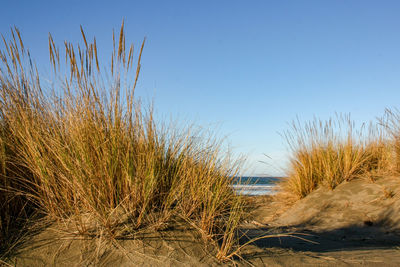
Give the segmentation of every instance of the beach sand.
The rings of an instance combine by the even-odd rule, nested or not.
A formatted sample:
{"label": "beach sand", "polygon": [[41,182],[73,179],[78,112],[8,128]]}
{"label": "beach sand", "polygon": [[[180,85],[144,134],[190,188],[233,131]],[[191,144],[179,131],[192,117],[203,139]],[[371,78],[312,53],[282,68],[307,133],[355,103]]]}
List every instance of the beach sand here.
{"label": "beach sand", "polygon": [[247,234],[241,240],[242,244],[253,238],[265,235],[291,235],[260,239],[242,249],[242,259],[236,258],[232,261],[221,263],[214,258],[215,248],[205,246],[196,232],[185,226],[178,224],[172,229],[157,232],[153,231],[144,232],[136,239],[118,240],[110,244],[98,238],[84,239],[58,231],[56,226],[51,226],[31,238],[21,246],[9,264],[19,266],[86,266],[90,265],[113,266],[211,266],[219,265],[262,266],[400,266],[400,177],[383,177],[373,182],[369,179],[360,179],[343,183],[333,190],[320,188],[301,200],[295,202],[290,198],[284,195],[248,197],[252,212],[242,227],[242,231]]}
{"label": "beach sand", "polygon": [[284,196],[269,197],[254,199],[257,208],[253,212],[253,218],[248,223],[248,237],[252,238],[269,232],[273,234],[280,234],[291,232],[296,236],[310,240],[307,241],[293,237],[278,237],[259,240],[248,248],[249,252],[248,260],[255,265],[282,266],[400,266],[400,179],[396,177],[377,178],[374,182],[368,179],[360,179],[343,183],[333,190],[326,188],[320,188],[301,200],[291,205],[290,201],[284,201]]}

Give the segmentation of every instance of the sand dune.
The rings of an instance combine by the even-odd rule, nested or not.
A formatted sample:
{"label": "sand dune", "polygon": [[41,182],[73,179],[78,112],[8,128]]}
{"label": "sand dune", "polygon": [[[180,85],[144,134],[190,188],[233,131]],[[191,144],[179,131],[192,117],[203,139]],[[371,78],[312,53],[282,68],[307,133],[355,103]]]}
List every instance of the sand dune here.
{"label": "sand dune", "polygon": [[258,241],[249,249],[250,261],[256,264],[269,264],[273,266],[287,266],[302,265],[313,266],[317,265],[330,266],[398,266],[400,262],[400,179],[396,177],[386,177],[377,179],[373,182],[367,179],[359,179],[341,184],[335,189],[320,188],[282,212],[285,208],[284,203],[278,198],[271,198],[270,205],[260,205],[254,212],[253,225],[258,225],[251,228],[251,221],[248,225],[250,238],[269,232],[279,234],[289,232],[295,232],[297,236],[308,239],[314,243],[291,237],[271,238]]}
{"label": "sand dune", "polygon": [[207,266],[236,264],[246,266],[251,264],[257,266],[398,266],[400,262],[400,179],[396,177],[377,178],[375,182],[366,179],[360,179],[342,184],[335,189],[320,188],[303,199],[291,204],[284,200],[282,195],[258,197],[251,197],[250,201],[255,208],[252,212],[252,217],[241,227],[248,237],[241,238],[243,244],[252,238],[269,234],[283,234],[292,233],[291,236],[284,236],[261,239],[245,247],[242,252],[243,259],[236,258],[234,262],[220,263],[213,256],[213,247],[205,248],[196,232],[185,226],[177,224],[176,228],[159,232],[151,231],[144,232],[137,240],[120,240],[111,244],[102,243],[98,238],[83,240],[57,231],[57,227],[50,227],[33,237],[21,247],[11,263],[17,266],[46,266],[53,265],[60,266],[75,265],[86,266],[90,265],[113,266]]}

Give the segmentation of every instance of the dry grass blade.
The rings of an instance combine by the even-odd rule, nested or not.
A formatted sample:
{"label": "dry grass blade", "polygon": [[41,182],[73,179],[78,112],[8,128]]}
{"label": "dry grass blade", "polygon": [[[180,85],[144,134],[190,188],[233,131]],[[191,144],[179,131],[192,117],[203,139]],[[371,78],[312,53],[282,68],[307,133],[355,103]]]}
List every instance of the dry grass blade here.
{"label": "dry grass blade", "polygon": [[127,69],[130,69],[131,64],[132,66],[133,58],[133,52],[134,48],[133,43],[130,47],[127,64]]}
{"label": "dry grass blade", "polygon": [[80,28],[83,39],[86,47],[86,50],[89,50],[88,44],[86,38],[82,25],[80,25]]}
{"label": "dry grass blade", "polygon": [[124,47],[125,49],[124,38],[124,21],[123,21],[121,26],[120,31],[118,47],[118,58],[121,62],[122,58],[125,63],[125,61],[123,55],[125,54]]}
{"label": "dry grass blade", "polygon": [[95,56],[96,64],[97,71],[100,72],[99,62],[98,60],[97,49],[96,40],[94,37],[93,47]]}
{"label": "dry grass blade", "polygon": [[136,71],[135,79],[132,91],[132,95],[133,97],[134,93],[137,83],[139,76],[139,74],[141,66],[140,61],[141,63],[141,57],[143,50],[146,39],[145,37],[142,43],[141,48],[142,49],[140,49],[138,61]]}
{"label": "dry grass blade", "polygon": [[302,237],[298,235],[308,236],[306,235],[308,234],[292,232],[294,233],[278,234],[270,234],[264,235],[257,237],[253,238],[245,243],[236,248],[235,250],[226,256],[226,258],[227,260],[231,258],[236,255],[240,255],[240,252],[242,249],[250,244],[262,239],[274,238],[278,237],[290,237],[294,238],[307,242],[314,244],[319,244],[319,243]]}

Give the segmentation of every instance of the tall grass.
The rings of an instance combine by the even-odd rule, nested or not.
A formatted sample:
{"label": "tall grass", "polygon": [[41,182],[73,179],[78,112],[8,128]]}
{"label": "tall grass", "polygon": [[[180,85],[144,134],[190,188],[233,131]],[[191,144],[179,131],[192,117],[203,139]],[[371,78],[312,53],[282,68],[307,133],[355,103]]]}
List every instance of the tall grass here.
{"label": "tall grass", "polygon": [[284,185],[287,190],[293,193],[300,198],[304,197],[310,193],[321,185],[325,185],[332,189],[344,181],[348,181],[354,178],[362,176],[370,176],[382,171],[388,170],[391,165],[391,148],[388,142],[385,132],[380,128],[371,125],[368,129],[363,125],[359,130],[355,129],[354,123],[349,116],[337,115],[336,118],[323,121],[316,119],[303,125],[298,122],[294,122],[291,129],[285,135],[292,153],[289,164],[288,173],[288,179]]}
{"label": "tall grass", "polygon": [[26,233],[29,218],[33,217],[34,210],[29,201],[29,192],[25,192],[28,194],[21,193],[19,189],[23,186],[17,178],[21,175],[30,173],[25,167],[14,162],[16,155],[16,147],[10,142],[9,133],[7,127],[3,121],[0,127],[0,163],[1,167],[0,176],[0,260],[2,254],[7,255],[16,246],[20,243]]}
{"label": "tall grass", "polygon": [[386,109],[385,112],[385,116],[380,120],[382,125],[383,125],[388,132],[391,137],[391,143],[393,148],[394,162],[394,171],[397,175],[398,174],[400,173],[400,113],[398,109]]}
{"label": "tall grass", "polygon": [[[235,232],[243,216],[243,200],[235,195],[230,185],[239,168],[238,162],[231,163],[229,156],[224,154],[219,143],[200,134],[193,134],[193,129],[181,129],[159,126],[163,124],[154,120],[152,109],[144,109],[134,96],[140,70],[140,64],[144,41],[140,47],[135,64],[134,46],[126,50],[124,28],[122,24],[119,36],[113,35],[113,49],[110,69],[104,75],[98,56],[96,40],[90,43],[82,29],[83,47],[65,41],[63,58],[51,35],[49,41],[50,62],[54,70],[53,88],[43,87],[43,79],[30,58],[17,29],[12,30],[12,40],[8,42],[3,38],[0,73],[1,164],[2,168],[0,198],[5,205],[1,206],[1,233],[10,218],[18,215],[22,208],[14,205],[17,194],[29,200],[29,205],[52,219],[67,222],[81,234],[104,235],[113,238],[130,235],[146,227],[157,228],[172,224],[176,217],[182,218],[197,228],[205,239],[219,245],[218,258],[224,259],[236,243]],[[4,233],[0,238],[5,239]]]}

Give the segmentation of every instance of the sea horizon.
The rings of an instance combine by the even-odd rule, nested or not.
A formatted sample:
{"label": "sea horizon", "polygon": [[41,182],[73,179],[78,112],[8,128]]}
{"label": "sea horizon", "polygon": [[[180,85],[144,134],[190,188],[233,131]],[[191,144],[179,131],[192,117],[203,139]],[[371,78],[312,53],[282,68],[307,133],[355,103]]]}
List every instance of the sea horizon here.
{"label": "sea horizon", "polygon": [[263,176],[265,177],[259,176],[239,176],[234,178],[234,182],[232,186],[237,194],[253,196],[260,195],[271,195],[275,194],[277,187],[277,183],[285,177]]}

